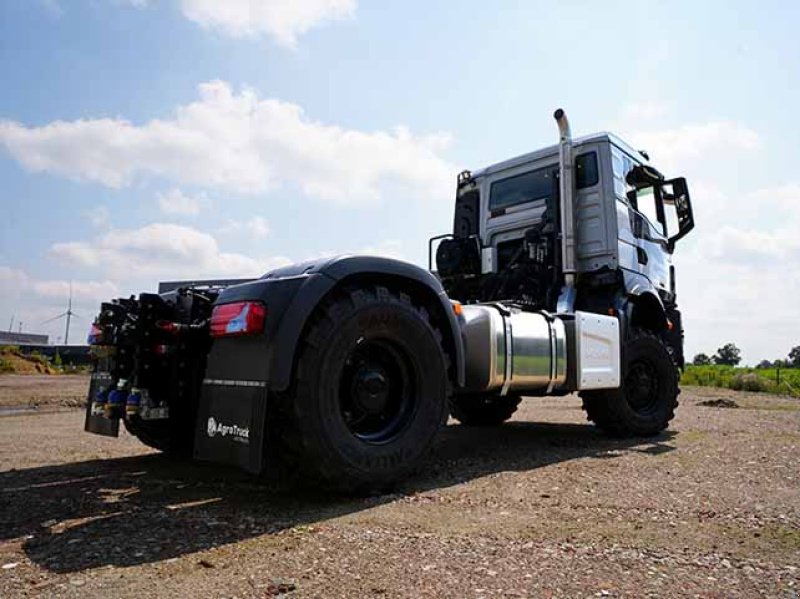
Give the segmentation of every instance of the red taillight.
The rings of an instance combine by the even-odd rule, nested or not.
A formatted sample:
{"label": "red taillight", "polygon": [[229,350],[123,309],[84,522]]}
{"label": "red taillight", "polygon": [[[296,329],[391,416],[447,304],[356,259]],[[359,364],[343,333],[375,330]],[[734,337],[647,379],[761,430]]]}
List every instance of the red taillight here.
{"label": "red taillight", "polygon": [[92,323],[90,331],[88,335],[87,342],[90,345],[98,345],[103,343],[104,336],[104,332],[102,328],[95,323]]}
{"label": "red taillight", "polygon": [[238,302],[216,306],[213,310],[211,319],[210,332],[212,337],[247,335],[261,333],[264,329],[266,314],[266,308],[263,304],[255,302]]}

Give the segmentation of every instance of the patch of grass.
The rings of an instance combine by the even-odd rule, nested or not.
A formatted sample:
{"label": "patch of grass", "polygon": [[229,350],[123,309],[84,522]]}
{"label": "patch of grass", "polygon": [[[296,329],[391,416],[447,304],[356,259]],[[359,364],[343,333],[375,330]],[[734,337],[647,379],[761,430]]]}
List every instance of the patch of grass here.
{"label": "patch of grass", "polygon": [[3,346],[0,350],[0,373],[23,374],[34,374],[38,373],[49,374],[55,373],[48,359],[37,352],[33,352],[29,355],[24,354],[18,347],[12,346]]}
{"label": "patch of grass", "polygon": [[753,373],[737,373],[729,380],[729,387],[734,390],[754,392],[763,392],[767,391],[768,385],[766,380]]}
{"label": "patch of grass", "polygon": [[779,524],[769,524],[761,528],[760,532],[763,538],[777,549],[781,549],[788,552],[795,552],[800,549],[800,531],[787,525]]}
{"label": "patch of grass", "polygon": [[37,351],[33,351],[28,354],[24,356],[28,361],[45,366],[50,366],[50,362],[49,359]]}
{"label": "patch of grass", "polygon": [[781,368],[779,374],[777,369],[772,368],[766,369],[743,368],[721,365],[710,365],[702,366],[688,365],[684,371],[681,380],[682,385],[706,386],[731,389],[739,391],[759,392],[800,397],[800,368]]}

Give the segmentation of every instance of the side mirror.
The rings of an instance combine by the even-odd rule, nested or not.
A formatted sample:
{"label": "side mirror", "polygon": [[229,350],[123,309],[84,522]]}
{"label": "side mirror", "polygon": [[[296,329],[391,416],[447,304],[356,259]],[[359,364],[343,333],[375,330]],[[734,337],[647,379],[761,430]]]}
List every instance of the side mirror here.
{"label": "side mirror", "polygon": [[678,227],[677,233],[668,239],[670,252],[674,249],[675,243],[690,232],[694,227],[694,221],[690,197],[687,184],[685,178],[681,177],[665,181],[661,185],[661,197],[664,204],[674,206],[676,211]]}
{"label": "side mirror", "polygon": [[663,183],[664,177],[657,169],[649,165],[636,165],[626,174],[626,182],[636,189],[657,185]]}

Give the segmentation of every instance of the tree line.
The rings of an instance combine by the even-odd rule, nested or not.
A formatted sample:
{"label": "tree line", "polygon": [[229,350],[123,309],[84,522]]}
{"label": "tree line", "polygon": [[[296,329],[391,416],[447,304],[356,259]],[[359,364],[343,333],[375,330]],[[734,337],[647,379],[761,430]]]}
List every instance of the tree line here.
{"label": "tree line", "polygon": [[[715,364],[722,365],[737,366],[741,361],[741,350],[733,343],[728,343],[717,349],[715,355],[709,356],[704,353],[698,353],[694,358],[692,363],[699,366]],[[760,368],[791,367],[800,368],[800,345],[792,348],[788,354],[787,359],[777,359],[771,362],[770,360],[763,360],[755,367]]]}

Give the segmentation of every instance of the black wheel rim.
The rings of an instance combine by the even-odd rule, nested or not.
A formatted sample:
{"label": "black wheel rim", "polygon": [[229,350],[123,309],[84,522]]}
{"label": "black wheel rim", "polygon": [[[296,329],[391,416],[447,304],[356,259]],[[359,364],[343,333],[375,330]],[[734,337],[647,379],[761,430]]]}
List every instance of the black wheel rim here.
{"label": "black wheel rim", "polygon": [[647,414],[657,408],[659,392],[659,380],[657,371],[654,365],[645,359],[633,362],[629,367],[625,380],[625,393],[627,402],[634,411],[640,414]]}
{"label": "black wheel rim", "polygon": [[391,341],[380,339],[360,341],[351,352],[345,361],[339,388],[339,402],[341,415],[348,430],[361,441],[372,444],[382,444],[390,441],[405,428],[414,413],[416,397],[412,363],[407,353]]}

